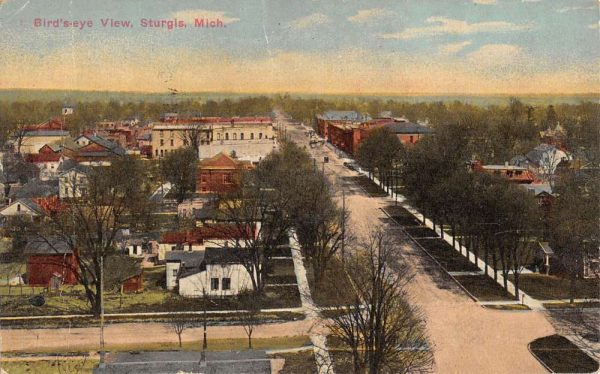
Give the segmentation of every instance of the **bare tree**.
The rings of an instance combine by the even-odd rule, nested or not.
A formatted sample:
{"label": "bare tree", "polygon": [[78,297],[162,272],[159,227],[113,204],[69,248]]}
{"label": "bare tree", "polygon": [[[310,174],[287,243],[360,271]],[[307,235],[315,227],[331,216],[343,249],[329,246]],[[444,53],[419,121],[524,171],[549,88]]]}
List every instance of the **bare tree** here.
{"label": "bare tree", "polygon": [[175,197],[178,203],[182,202],[195,190],[197,165],[197,151],[190,148],[184,148],[172,151],[165,157],[161,161],[160,171],[164,179],[171,183]]}
{"label": "bare tree", "polygon": [[[354,303],[344,308],[344,313],[333,317],[330,324],[331,334],[342,342],[351,354],[355,373],[416,373],[429,371],[433,362],[432,352],[427,343],[424,324],[417,309],[408,303],[405,288],[411,277],[406,266],[393,257],[398,251],[397,245],[380,229],[375,229],[366,243],[360,245],[363,255],[354,256],[347,262],[348,270],[356,292]],[[391,263],[399,264],[394,271],[390,266]]]}
{"label": "bare tree", "polygon": [[242,290],[237,296],[237,309],[240,310],[240,320],[245,331],[248,337],[248,348],[252,350],[252,335],[255,328],[259,323],[259,318],[261,302],[261,297],[255,292],[251,290]]}
{"label": "bare tree", "polygon": [[208,136],[204,136],[206,129],[205,124],[197,122],[186,124],[186,130],[180,135],[185,146],[186,146],[194,150],[197,160],[200,156],[199,152],[201,144],[205,141],[209,141]]}
{"label": "bare tree", "polygon": [[78,283],[82,285],[92,313],[96,316],[100,315],[101,299],[102,264],[107,256],[115,254],[117,250],[116,239],[117,234],[122,227],[133,225],[133,219],[138,216],[135,212],[146,209],[151,186],[145,182],[142,162],[128,157],[113,160],[110,166],[92,168],[84,179],[72,178],[70,190],[75,192],[73,197],[47,209],[37,234],[39,239],[58,251],[57,245],[66,245],[74,255],[75,263],[70,270],[75,274]]}
{"label": "bare tree", "polygon": [[187,320],[181,319],[175,319],[170,323],[171,327],[178,337],[179,348],[182,348],[182,334],[190,325]]}

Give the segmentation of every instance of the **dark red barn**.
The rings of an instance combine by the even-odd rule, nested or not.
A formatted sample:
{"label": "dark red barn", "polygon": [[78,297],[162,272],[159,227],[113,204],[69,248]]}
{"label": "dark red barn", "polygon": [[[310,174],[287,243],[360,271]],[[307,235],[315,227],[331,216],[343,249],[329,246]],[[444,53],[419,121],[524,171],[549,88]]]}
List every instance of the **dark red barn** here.
{"label": "dark red barn", "polygon": [[27,266],[28,284],[35,286],[49,286],[53,278],[59,278],[62,284],[73,285],[77,283],[77,274],[78,268],[76,259],[72,251],[65,242],[57,239],[46,240],[42,239],[35,239],[28,242],[25,249],[25,253],[27,256]]}

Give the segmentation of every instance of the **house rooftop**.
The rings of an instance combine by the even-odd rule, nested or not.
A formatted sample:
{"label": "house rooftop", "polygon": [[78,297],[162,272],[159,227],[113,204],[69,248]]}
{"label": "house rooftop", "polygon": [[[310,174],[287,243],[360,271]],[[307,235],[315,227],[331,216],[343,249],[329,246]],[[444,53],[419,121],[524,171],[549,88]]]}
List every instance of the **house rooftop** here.
{"label": "house rooftop", "polygon": [[177,250],[166,252],[166,262],[179,262],[183,264],[187,268],[200,267],[205,257],[204,251],[190,251]]}
{"label": "house rooftop", "polygon": [[33,237],[28,240],[23,253],[28,254],[71,254],[72,250],[66,241],[60,238],[52,237],[54,238],[47,238]]}
{"label": "house rooftop", "polygon": [[249,250],[242,248],[229,248],[224,247],[220,248],[206,248],[205,252],[204,257],[206,264],[229,264],[242,263],[243,259],[249,255]]}
{"label": "house rooftop", "polygon": [[105,368],[95,368],[93,373],[98,374],[110,373],[115,374],[136,373],[157,374],[185,372],[186,373],[212,373],[227,374],[242,373],[271,374],[271,362],[265,351],[223,351],[219,352],[209,351],[205,352],[179,351],[131,352],[109,353],[106,358]]}
{"label": "house rooftop", "polygon": [[399,134],[431,134],[434,132],[431,128],[415,123],[410,122],[405,120],[395,120],[392,122],[386,123],[381,126],[389,129],[392,133]]}
{"label": "house rooftop", "polygon": [[363,115],[355,111],[349,111],[329,110],[317,116],[320,119],[327,120],[350,121],[367,121],[372,118],[367,114]]}

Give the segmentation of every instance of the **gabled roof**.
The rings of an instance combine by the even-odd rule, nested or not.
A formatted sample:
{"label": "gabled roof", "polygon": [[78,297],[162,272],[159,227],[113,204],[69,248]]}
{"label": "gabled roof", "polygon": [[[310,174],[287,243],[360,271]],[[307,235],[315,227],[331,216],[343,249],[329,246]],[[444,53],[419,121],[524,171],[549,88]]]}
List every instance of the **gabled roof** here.
{"label": "gabled roof", "polygon": [[73,252],[67,242],[59,238],[42,238],[36,237],[34,238],[30,238],[27,243],[24,250],[24,254],[70,254]]}
{"label": "gabled roof", "polygon": [[116,143],[106,139],[97,135],[82,135],[75,140],[83,137],[88,139],[93,144],[89,144],[84,146],[79,149],[79,153],[85,152],[87,156],[89,153],[107,151],[119,155],[123,155],[127,152]]}
{"label": "gabled roof", "polygon": [[190,251],[176,250],[172,251],[166,252],[166,262],[178,262],[184,264],[184,267],[189,268],[200,267],[204,259],[205,251]]}
{"label": "gabled roof", "polygon": [[231,157],[223,152],[221,152],[216,155],[212,157],[202,160],[199,165],[199,170],[235,170],[243,167],[247,168],[251,167],[251,163],[247,161],[243,161],[237,160]]}
{"label": "gabled roof", "polygon": [[42,215],[43,211],[42,207],[38,204],[36,200],[31,198],[20,198],[22,199],[18,199],[4,208],[0,211],[0,214],[4,215],[2,212],[15,205],[15,204],[19,204],[26,207],[32,214],[37,215]]}
{"label": "gabled roof", "polygon": [[206,248],[204,258],[206,264],[243,264],[245,259],[250,255],[248,250],[243,248]]}
{"label": "gabled roof", "polygon": [[37,179],[33,179],[28,182],[19,188],[12,188],[9,196],[14,199],[25,198],[38,198],[47,197],[55,195],[58,195],[58,184],[57,180],[41,181]]}

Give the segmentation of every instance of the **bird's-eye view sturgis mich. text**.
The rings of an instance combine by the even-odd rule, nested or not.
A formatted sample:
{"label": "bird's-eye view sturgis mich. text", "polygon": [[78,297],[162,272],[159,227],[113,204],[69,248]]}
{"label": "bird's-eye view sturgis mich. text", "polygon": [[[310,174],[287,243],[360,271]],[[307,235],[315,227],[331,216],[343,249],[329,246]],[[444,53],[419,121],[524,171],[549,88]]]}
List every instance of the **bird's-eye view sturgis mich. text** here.
{"label": "bird's-eye view sturgis mich. text", "polygon": [[489,374],[598,373],[600,366],[600,0],[169,0],[0,0],[0,374]]}

